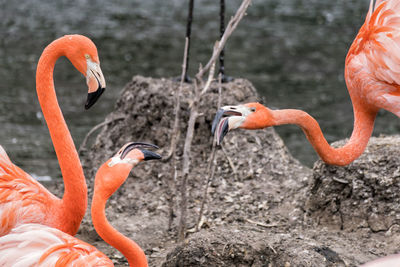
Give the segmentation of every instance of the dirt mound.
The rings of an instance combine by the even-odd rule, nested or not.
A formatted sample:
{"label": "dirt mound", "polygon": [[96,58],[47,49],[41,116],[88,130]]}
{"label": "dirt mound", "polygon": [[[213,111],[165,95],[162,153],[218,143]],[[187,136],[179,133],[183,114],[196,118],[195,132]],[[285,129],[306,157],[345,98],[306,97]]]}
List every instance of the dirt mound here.
{"label": "dirt mound", "polygon": [[[310,198],[307,203],[308,215],[322,225],[327,225],[342,229],[355,229],[365,227],[369,228],[373,231],[387,231],[394,225],[398,225],[400,222],[400,141],[400,136],[389,136],[387,137],[371,138],[365,152],[357,160],[345,167],[336,167],[327,165],[320,161],[316,162],[314,168]],[[334,146],[342,146],[346,141],[336,142]]]}
{"label": "dirt mound", "polygon": [[[344,266],[355,266],[389,254],[397,253],[400,245],[399,204],[400,161],[398,157],[400,146],[400,136],[371,138],[365,153],[358,159],[346,167],[339,167],[327,165],[321,161],[316,162],[310,184],[305,193],[307,195],[305,221],[298,220],[294,225],[273,217],[267,225],[265,219],[274,214],[264,214],[264,221],[235,221],[235,226],[220,227],[192,235],[184,245],[179,245],[167,255],[163,267],[182,266]],[[334,146],[342,146],[347,140],[334,143]]]}
{"label": "dirt mound", "polygon": [[189,266],[250,266],[255,267],[272,266],[355,266],[366,261],[364,249],[367,249],[358,235],[341,232],[333,232],[322,229],[309,229],[269,228],[246,225],[242,225],[238,227],[221,227],[200,232],[195,234],[183,245],[179,245],[168,256],[162,267]]}
{"label": "dirt mound", "polygon": [[[224,152],[219,148],[216,156],[217,166],[215,176],[209,188],[209,196],[202,225],[206,228],[229,224],[236,221],[244,221],[249,219],[260,220],[265,223],[276,221],[288,223],[297,223],[302,221],[306,187],[311,174],[310,170],[291,157],[280,138],[272,128],[258,131],[235,131],[228,134],[224,141]],[[108,115],[105,121],[111,121],[98,135],[91,149],[85,152],[83,165],[88,178],[93,179],[95,172],[102,162],[115,153],[118,148],[128,141],[144,141],[156,144],[161,148],[158,152],[165,155],[169,149],[174,113],[174,100],[179,84],[166,79],[155,79],[136,76],[123,90],[113,112]],[[177,198],[171,198],[171,193],[175,196],[175,188],[171,189],[167,186],[174,179],[170,161],[164,162],[159,161],[140,164],[133,171],[134,180],[128,179],[126,183],[113,197],[107,211],[110,221],[114,224],[122,223],[124,227],[123,231],[136,240],[144,248],[152,264],[152,255],[159,255],[166,251],[165,242],[173,242],[177,225],[176,217],[178,216]],[[199,110],[202,114],[197,121],[192,149],[191,174],[188,183],[188,229],[193,228],[196,223],[206,177],[206,170],[211,149],[212,139],[210,131],[217,104],[218,94],[217,84],[212,84],[211,89],[203,99]],[[249,81],[241,79],[237,79],[230,83],[222,85],[222,105],[257,101],[257,93]],[[181,158],[189,113],[188,108],[194,85],[185,84],[183,90],[180,127],[181,131],[178,147],[178,162]],[[171,231],[167,231],[171,205],[174,218]],[[89,218],[85,219],[86,231],[92,232]],[[179,180],[174,187],[179,188]]]}
{"label": "dirt mound", "polygon": [[[188,182],[188,240],[182,244],[175,244],[179,213],[177,191],[180,185],[180,179],[175,180],[171,159],[143,163],[133,169],[132,177],[110,200],[106,213],[110,223],[123,233],[137,242],[144,250],[151,266],[354,266],[395,251],[400,245],[400,240],[395,233],[400,230],[395,225],[398,216],[398,169],[399,163],[397,158],[400,139],[396,137],[373,138],[365,153],[358,160],[346,167],[327,166],[321,162],[316,162],[313,178],[311,170],[303,166],[289,154],[281,139],[272,128],[256,131],[235,130],[224,138],[223,147],[217,150],[215,176],[211,183],[200,232],[194,233],[207,174],[206,172],[212,144],[211,125],[216,110],[218,95],[217,84],[212,84],[210,91],[202,100],[199,111],[202,115],[197,119],[191,157],[191,170]],[[113,112],[104,120],[109,122],[100,132],[90,150],[84,151],[83,166],[89,181],[90,193],[94,175],[100,164],[115,153],[127,141],[146,141],[160,146],[159,154],[168,154],[173,125],[175,97],[179,84],[168,79],[155,79],[136,76],[123,90]],[[222,105],[257,101],[256,89],[247,80],[237,79],[222,88]],[[93,244],[113,259],[117,266],[127,264],[124,257],[97,237],[88,215],[79,231],[79,237]],[[177,162],[181,162],[181,158],[186,131],[193,85],[185,84],[181,103],[180,137],[178,143]]]}

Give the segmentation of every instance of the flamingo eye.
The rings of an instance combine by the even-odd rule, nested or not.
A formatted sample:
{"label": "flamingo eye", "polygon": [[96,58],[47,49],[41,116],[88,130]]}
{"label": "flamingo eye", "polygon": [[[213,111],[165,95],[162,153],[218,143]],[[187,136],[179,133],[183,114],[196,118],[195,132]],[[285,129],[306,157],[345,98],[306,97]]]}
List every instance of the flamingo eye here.
{"label": "flamingo eye", "polygon": [[251,112],[255,112],[256,110],[256,108],[255,107],[251,107],[250,110]]}
{"label": "flamingo eye", "polygon": [[85,58],[88,59],[90,59],[90,55],[86,54],[85,53]]}

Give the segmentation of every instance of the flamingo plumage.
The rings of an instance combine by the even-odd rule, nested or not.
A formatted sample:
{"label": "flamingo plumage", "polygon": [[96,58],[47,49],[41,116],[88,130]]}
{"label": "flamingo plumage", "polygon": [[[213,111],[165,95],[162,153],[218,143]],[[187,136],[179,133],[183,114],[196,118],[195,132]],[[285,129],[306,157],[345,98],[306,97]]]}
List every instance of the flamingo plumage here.
{"label": "flamingo plumage", "polygon": [[6,234],[13,228],[21,224],[36,223],[53,227],[70,234],[75,235],[86,211],[87,205],[87,187],[82,167],[74,144],[57,101],[53,78],[53,70],[57,59],[62,56],[66,56],[72,63],[86,78],[88,89],[88,95],[85,109],[90,108],[97,100],[105,89],[105,80],[100,68],[98,55],[96,47],[89,38],[79,35],[67,35],[54,41],[46,47],[41,56],[37,67],[36,80],[37,93],[44,117],[48,126],[59,163],[65,186],[64,196],[61,200],[55,196],[28,174],[12,163],[4,149],[0,146],[0,236]]}
{"label": "flamingo plumage", "polygon": [[[294,109],[272,110],[258,103],[250,103],[243,105],[222,107],[217,113],[213,123],[212,132],[217,131],[217,142],[220,143],[228,131],[236,128],[251,129],[261,129],[267,127],[288,124],[295,124],[301,127],[306,136],[322,160],[329,164],[342,166],[350,163],[359,157],[364,152],[372,133],[377,112],[381,109],[385,109],[400,117],[400,0],[377,0],[374,6],[372,0],[364,23],[350,48],[345,61],[345,80],[352,102],[354,114],[354,126],[352,134],[349,140],[343,147],[334,148],[328,144],[316,120],[306,112]],[[222,118],[225,114],[230,117]]]}
{"label": "flamingo plumage", "polygon": [[384,257],[380,258],[364,264],[359,267],[399,267],[400,265],[400,254],[393,254],[395,255],[391,255]]}
{"label": "flamingo plumage", "polygon": [[[0,237],[0,266],[19,266],[23,267],[30,266],[114,266],[111,260],[101,252],[91,245],[57,229],[45,225],[31,224],[21,224],[14,228],[6,235]],[[92,218],[94,226],[98,234],[108,243],[120,251],[127,259],[130,266],[141,267],[147,267],[148,265],[146,257],[142,249],[132,240],[124,236],[111,226],[106,217],[105,212],[105,207],[107,199],[125,182],[132,168],[140,162],[144,160],[160,159],[161,156],[144,148],[158,148],[154,145],[143,143],[126,143],[119,151],[116,155],[104,163],[99,169],[96,175],[95,181],[94,194],[92,201]]]}

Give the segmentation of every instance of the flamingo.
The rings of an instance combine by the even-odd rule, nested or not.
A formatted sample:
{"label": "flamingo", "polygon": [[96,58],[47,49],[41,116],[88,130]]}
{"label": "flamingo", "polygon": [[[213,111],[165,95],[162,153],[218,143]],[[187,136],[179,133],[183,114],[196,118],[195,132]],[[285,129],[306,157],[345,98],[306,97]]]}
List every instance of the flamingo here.
{"label": "flamingo", "polygon": [[[261,129],[267,127],[286,124],[295,124],[301,127],[307,138],[322,160],[328,164],[342,166],[349,164],[360,156],[364,151],[372,133],[376,116],[379,109],[385,109],[400,117],[400,0],[377,0],[374,7],[372,0],[364,23],[350,48],[345,61],[345,79],[352,102],[354,113],[354,128],[350,139],[343,147],[337,148],[330,146],[324,137],[319,125],[315,119],[306,112],[294,109],[272,110],[258,103],[250,103],[242,105],[222,107],[217,113],[213,122],[212,132],[217,132],[217,143],[220,143],[228,131],[236,128],[251,129]],[[228,116],[223,118],[224,114]]]}
{"label": "flamingo", "polygon": [[364,264],[359,267],[396,267],[400,266],[400,254],[393,254],[395,255],[391,255],[380,258]]}
{"label": "flamingo", "polygon": [[96,47],[89,38],[79,35],[67,35],[54,41],[45,48],[39,60],[36,77],[37,93],[44,117],[47,123],[60,166],[65,186],[65,191],[62,200],[55,196],[28,174],[12,163],[4,149],[0,145],[0,236],[6,234],[14,227],[20,224],[31,223],[37,223],[56,228],[72,235],[76,234],[87,207],[87,187],[82,167],[74,144],[56,98],[53,79],[53,70],[57,59],[62,56],[66,56],[79,71],[85,76],[88,87],[88,94],[85,109],[90,108],[97,100],[105,89],[105,81],[100,66]]}
{"label": "flamingo", "polygon": [[[93,246],[57,229],[45,225],[29,223],[19,225],[11,230],[8,234],[0,237],[0,266],[110,266],[114,266],[111,260]],[[161,159],[160,155],[144,148],[159,148],[151,144],[130,142],[124,145],[112,158],[108,160],[101,166],[96,175],[91,211],[93,224],[98,234],[108,243],[120,251],[127,259],[130,266],[141,267],[148,266],[146,257],[142,249],[133,241],[123,235],[110,225],[105,214],[105,207],[107,199],[124,183],[133,167],[143,160]]]}

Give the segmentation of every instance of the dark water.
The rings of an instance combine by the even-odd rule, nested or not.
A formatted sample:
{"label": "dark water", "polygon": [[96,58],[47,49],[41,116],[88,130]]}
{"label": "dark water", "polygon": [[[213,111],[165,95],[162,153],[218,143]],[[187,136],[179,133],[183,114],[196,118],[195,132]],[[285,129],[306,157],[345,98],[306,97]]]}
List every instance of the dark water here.
{"label": "dark water", "polygon": [[[89,36],[97,45],[108,90],[99,103],[87,112],[83,108],[87,90],[84,79],[65,58],[58,62],[55,71],[55,83],[60,104],[77,146],[91,127],[102,121],[105,115],[112,110],[113,104],[124,84],[135,74],[157,77],[170,77],[180,73],[184,41],[185,23],[188,1],[176,0],[123,1],[89,0],[72,1],[68,0],[22,0],[16,1],[0,0],[0,121],[1,125],[0,144],[4,146],[13,160],[26,171],[40,176],[49,175],[56,178],[60,175],[50,139],[37,102],[35,90],[35,68],[42,49],[52,40],[65,34],[78,33]],[[351,104],[344,84],[343,71],[345,55],[353,39],[364,20],[369,4],[368,0],[351,1],[345,0],[255,0],[227,46],[226,55],[226,71],[228,75],[250,79],[272,108],[300,108],[310,113],[319,121],[328,141],[332,141],[350,136],[353,121]],[[205,63],[210,55],[212,46],[218,35],[218,13],[219,1],[195,0],[190,73],[194,73],[199,63]],[[293,155],[309,166],[317,157],[299,129],[294,126],[281,126],[277,128]],[[392,114],[382,112],[378,118],[375,133],[397,133],[400,129],[398,121]],[[227,0],[227,18],[231,16],[240,4],[241,0]]]}

